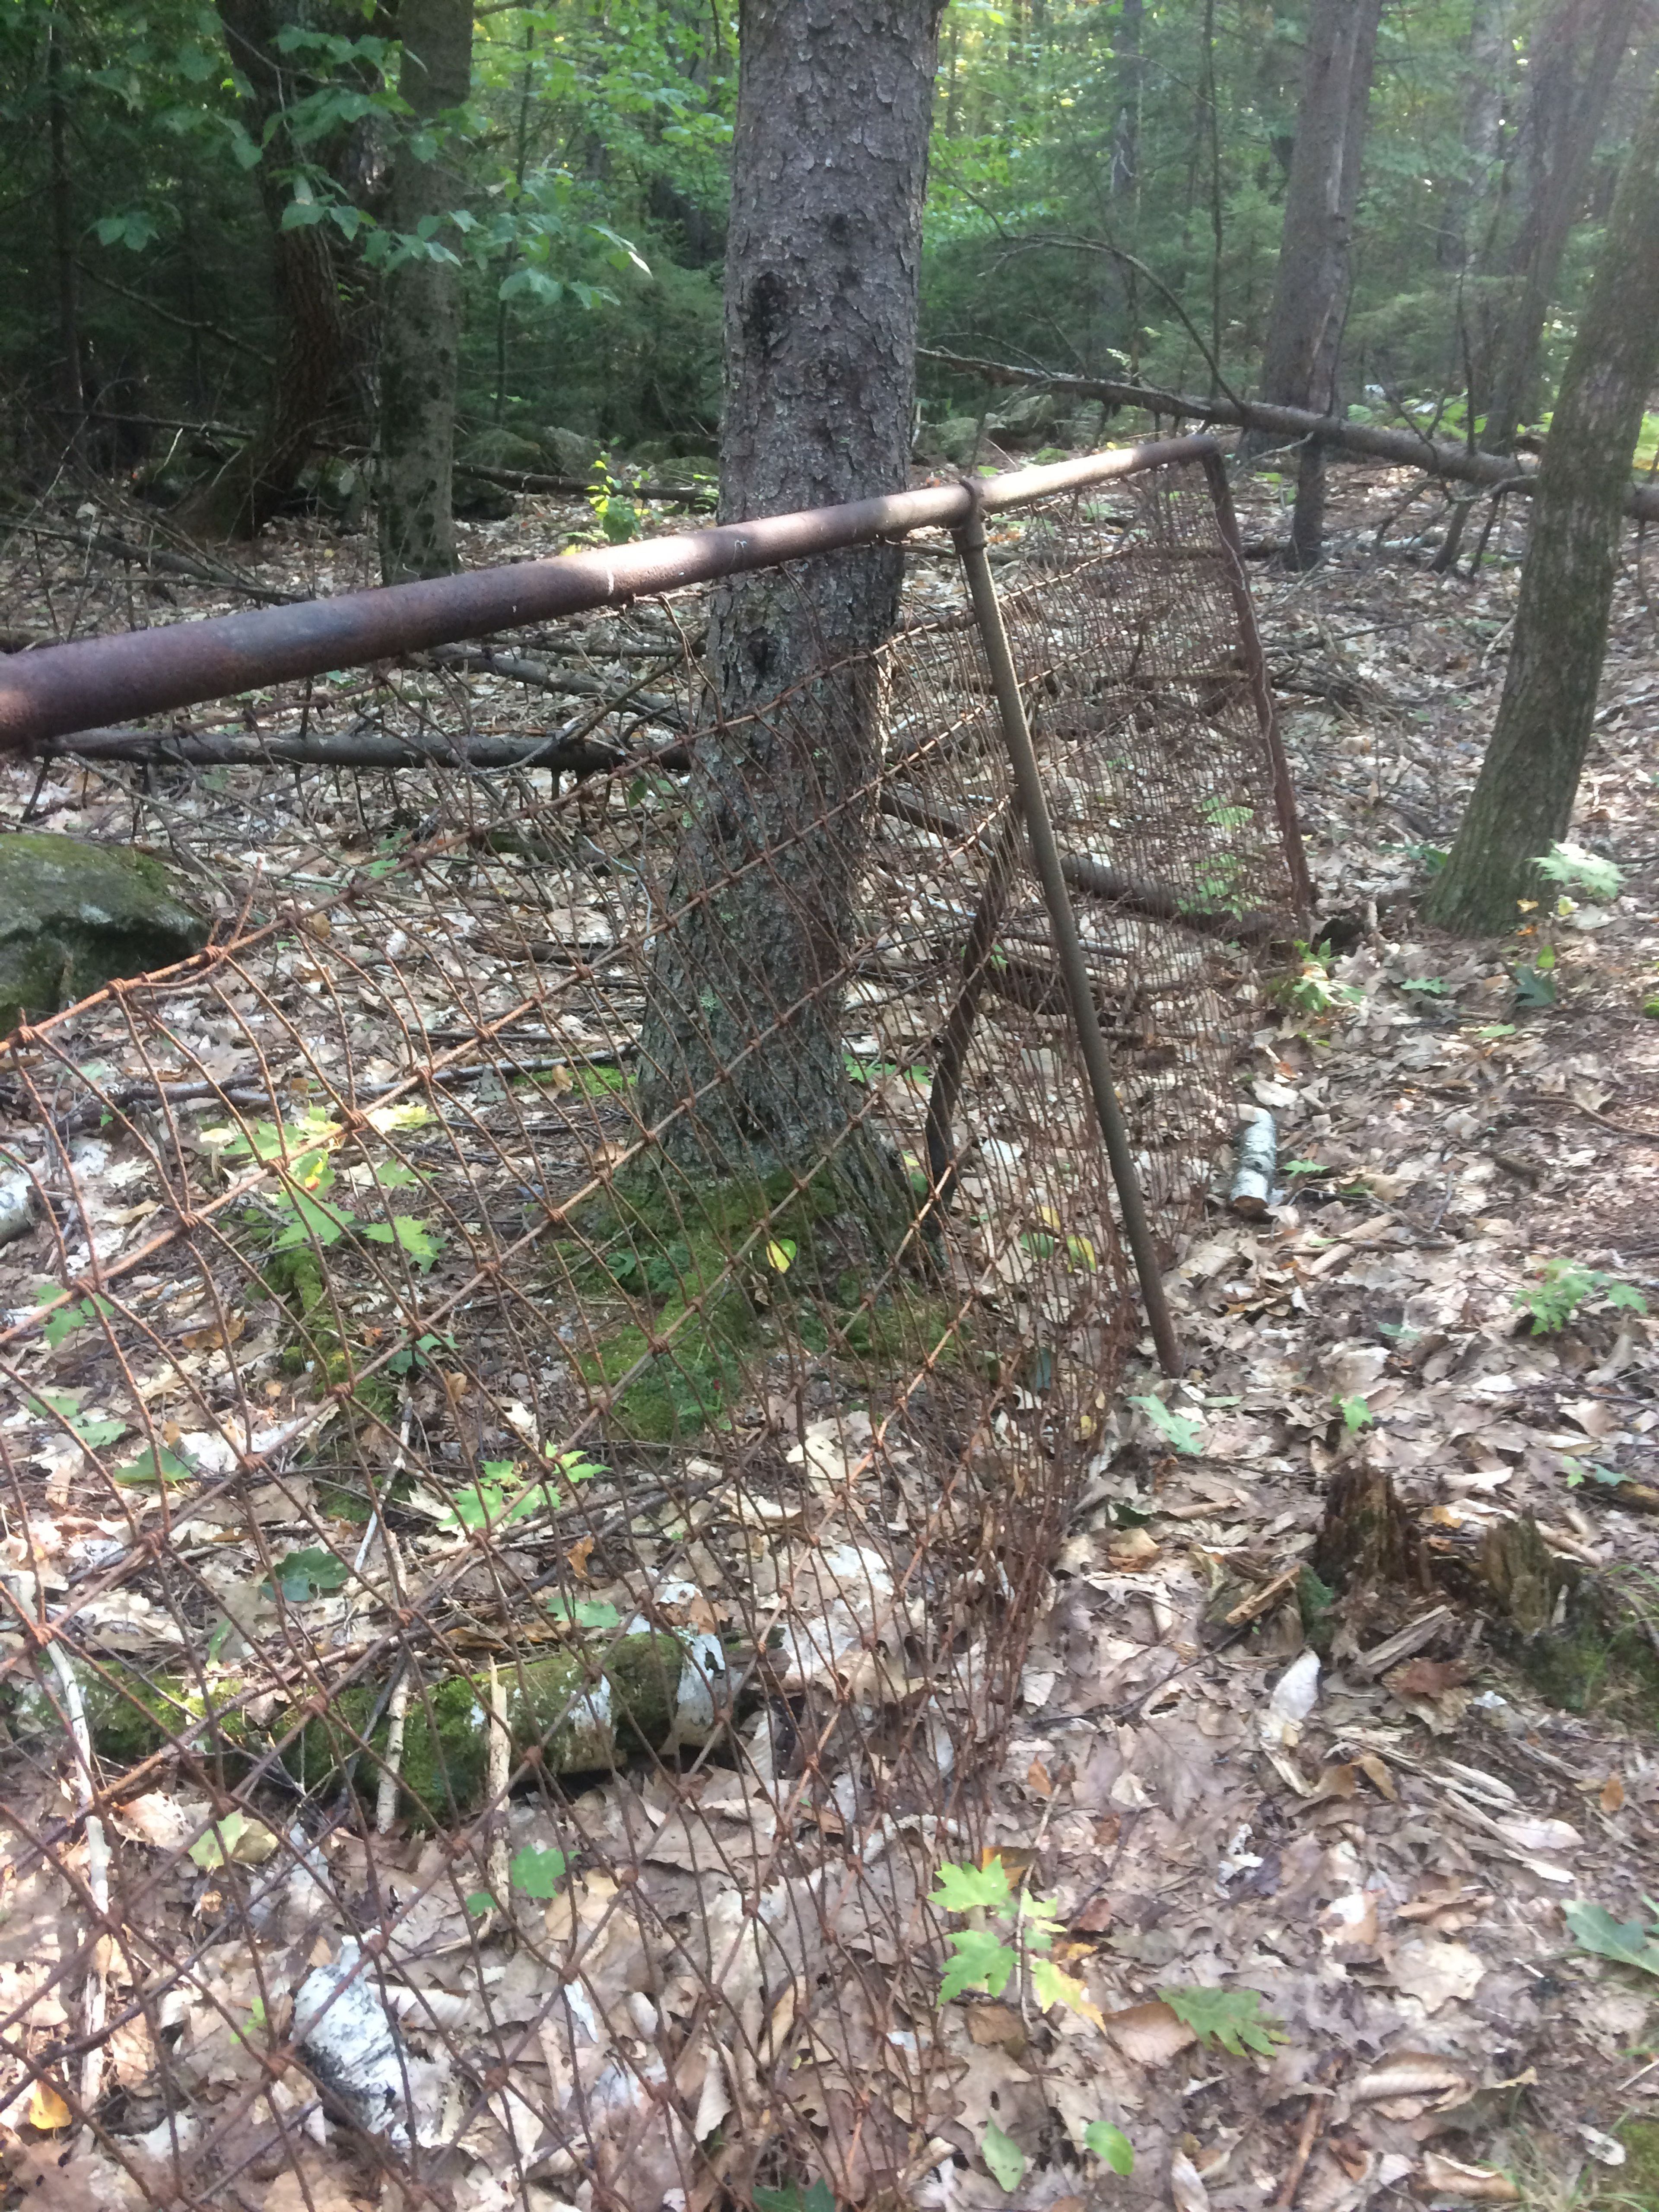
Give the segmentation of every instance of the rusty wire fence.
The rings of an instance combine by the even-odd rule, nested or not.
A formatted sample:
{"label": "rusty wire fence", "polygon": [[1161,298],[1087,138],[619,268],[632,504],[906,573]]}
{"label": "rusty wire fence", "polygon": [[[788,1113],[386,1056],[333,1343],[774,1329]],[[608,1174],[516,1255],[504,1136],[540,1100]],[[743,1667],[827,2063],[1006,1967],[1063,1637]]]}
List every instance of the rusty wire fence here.
{"label": "rusty wire fence", "polygon": [[[940,1865],[976,1857],[976,1773],[1006,1723],[1054,1540],[1079,1492],[1136,1319],[1108,1162],[1054,931],[1019,824],[991,667],[947,533],[912,536],[903,624],[887,648],[722,721],[708,689],[699,589],[633,602],[612,619],[646,678],[556,738],[599,750],[571,783],[522,753],[495,769],[441,679],[386,692],[370,741],[399,744],[404,842],[249,907],[198,961],[105,991],[18,1034],[1,1063],[4,1161],[35,1194],[36,1226],[0,1253],[4,1469],[0,2100],[28,2183],[116,2206],[626,2209],[908,2202],[963,2138],[934,2032],[948,1914],[930,1900]],[[1201,455],[1028,501],[990,525],[999,597],[1151,1232],[1168,1258],[1235,1119],[1233,1069],[1268,947],[1295,934],[1304,884],[1236,550]],[[700,747],[737,775],[818,759],[835,715],[859,771],[690,890]],[[836,1109],[787,1159],[732,1135],[744,1059]],[[755,951],[687,997],[666,950],[725,897]],[[810,883],[827,835],[846,871],[846,909],[829,950]],[[688,1088],[664,1040],[726,1039],[735,1013],[747,1042]],[[818,945],[793,1000],[752,935]],[[234,765],[216,803],[246,805],[264,767]]]}

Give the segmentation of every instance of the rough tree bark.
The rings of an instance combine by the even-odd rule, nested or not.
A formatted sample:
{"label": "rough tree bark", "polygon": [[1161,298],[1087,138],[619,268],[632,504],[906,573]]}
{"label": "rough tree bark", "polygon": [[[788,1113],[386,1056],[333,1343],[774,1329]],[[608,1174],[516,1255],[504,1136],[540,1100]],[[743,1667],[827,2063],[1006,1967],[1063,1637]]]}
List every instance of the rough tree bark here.
{"label": "rough tree bark", "polygon": [[[205,538],[251,538],[289,501],[332,412],[366,417],[376,336],[374,291],[357,255],[331,222],[285,229],[281,226],[289,192],[282,172],[297,158],[281,119],[301,86],[304,67],[280,52],[276,40],[284,25],[301,22],[355,35],[366,27],[359,10],[311,7],[306,0],[216,0],[232,62],[252,88],[257,137],[274,123],[257,176],[272,236],[282,342],[264,420],[253,441],[180,507],[183,527]],[[321,161],[358,205],[380,198],[379,151],[371,124],[341,131],[329,144],[307,148],[309,159]]]}
{"label": "rough tree bark", "polygon": [[1535,46],[1522,149],[1527,181],[1525,212],[1507,260],[1514,292],[1504,313],[1493,351],[1484,443],[1493,452],[1510,451],[1518,431],[1537,411],[1542,334],[1572,225],[1582,209],[1597,135],[1637,19],[1641,0],[1559,0]]}
{"label": "rough tree bark", "polygon": [[[1382,0],[1314,0],[1306,67],[1288,182],[1282,240],[1261,381],[1266,402],[1326,414],[1334,409],[1337,363],[1349,289],[1351,246]],[[1311,439],[1303,446],[1291,536],[1291,564],[1306,568],[1319,560],[1322,541],[1323,453],[1320,441]]]}
{"label": "rough tree bark", "polygon": [[1568,830],[1582,764],[1590,738],[1613,590],[1630,465],[1647,396],[1659,369],[1659,77],[1626,162],[1584,311],[1556,403],[1538,485],[1510,655],[1498,715],[1468,812],[1425,910],[1433,921],[1468,935],[1498,932],[1516,921],[1516,901],[1536,890],[1533,863]]}
{"label": "rough tree bark", "polygon": [[[683,1108],[664,1141],[680,1163],[747,1176],[827,1164],[879,1215],[891,1212],[903,1179],[874,1147],[842,1142],[849,1109],[840,1018],[853,895],[875,803],[878,678],[871,653],[890,633],[898,610],[902,550],[878,546],[733,580],[715,595],[707,652],[720,724],[699,741],[685,799],[686,823],[653,958],[641,1058],[641,1104],[652,1122]],[[744,0],[726,281],[722,521],[901,489],[906,484],[914,385],[919,249],[939,0]]]}
{"label": "rough tree bark", "polygon": [[[461,270],[458,261],[420,258],[401,262],[386,278],[381,347],[376,491],[381,573],[386,583],[450,572],[457,565],[452,499],[454,422],[460,330]],[[400,0],[398,28],[403,48],[398,88],[410,112],[393,161],[386,221],[398,236],[415,236],[423,221],[441,215],[460,198],[461,185],[441,142],[436,151],[421,143],[466,101],[471,89],[472,0]]]}

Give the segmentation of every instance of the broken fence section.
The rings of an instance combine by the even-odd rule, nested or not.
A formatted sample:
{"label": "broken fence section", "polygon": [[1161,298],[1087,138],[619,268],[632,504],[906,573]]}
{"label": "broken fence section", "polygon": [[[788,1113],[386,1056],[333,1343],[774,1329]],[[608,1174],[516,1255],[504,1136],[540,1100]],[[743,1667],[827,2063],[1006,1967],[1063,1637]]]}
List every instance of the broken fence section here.
{"label": "broken fence section", "polygon": [[[113,2205],[712,2208],[822,2179],[838,2202],[897,2201],[963,2148],[933,2029],[952,1914],[934,1898],[939,1867],[976,1861],[976,1778],[1008,1722],[1053,1544],[1092,1458],[1134,1321],[1106,1157],[1054,930],[1018,823],[992,675],[947,534],[914,533],[902,626],[889,647],[720,722],[705,686],[698,585],[629,609],[650,675],[575,741],[606,750],[574,783],[520,757],[493,783],[433,691],[386,690],[375,742],[424,737],[397,787],[421,836],[253,909],[197,962],[106,991],[18,1035],[4,1060],[5,1153],[36,1224],[1,1251],[6,1506],[0,1661],[9,1848],[0,1954],[0,2114],[29,2173],[68,2171]],[[1295,933],[1304,880],[1218,465],[1199,451],[1067,474],[990,520],[990,558],[1088,979],[1152,1235],[1167,1259],[1213,1171],[1267,945]],[[774,777],[781,749],[811,799],[712,881],[686,858],[708,826],[700,757],[746,787]],[[786,1165],[732,1133],[761,1079],[839,1102]],[[669,945],[708,943],[724,900],[738,917],[697,990],[674,992]],[[817,932],[817,956],[792,987],[770,948]],[[842,868],[846,908],[827,946],[815,884]],[[665,1089],[672,1039],[708,1079]]]}

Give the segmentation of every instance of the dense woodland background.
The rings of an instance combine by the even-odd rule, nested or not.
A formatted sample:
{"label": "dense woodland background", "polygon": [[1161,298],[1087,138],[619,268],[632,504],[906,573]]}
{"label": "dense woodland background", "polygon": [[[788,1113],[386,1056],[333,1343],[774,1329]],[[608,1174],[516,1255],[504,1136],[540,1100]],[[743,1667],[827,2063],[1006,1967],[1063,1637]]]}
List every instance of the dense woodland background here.
{"label": "dense woodland background", "polygon": [[[398,9],[301,0],[112,0],[78,6],[16,0],[0,25],[0,92],[8,172],[0,215],[0,367],[13,467],[38,468],[85,415],[93,459],[172,498],[224,459],[224,442],[173,424],[253,422],[286,339],[277,259],[303,240],[325,245],[345,313],[317,434],[324,448],[368,444],[385,274],[403,261],[453,255],[463,268],[459,450],[484,464],[553,466],[552,428],[647,462],[713,458],[720,410],[721,283],[737,65],[735,9],[727,5],[487,6],[476,16],[469,99],[434,125],[399,91]],[[1251,0],[951,1],[941,26],[922,284],[924,343],[1093,376],[1132,374],[1189,390],[1261,388],[1311,10]],[[1378,24],[1336,390],[1352,416],[1463,429],[1508,405],[1522,425],[1544,420],[1659,44],[1659,27],[1630,0],[1389,0]],[[1048,399],[1002,422],[1005,444],[1073,443],[1100,431]],[[986,388],[923,362],[921,408],[933,427],[990,404]],[[410,148],[443,175],[432,211],[398,229],[394,173]],[[353,473],[325,469],[322,496],[349,503]],[[592,454],[567,442],[566,469]]]}

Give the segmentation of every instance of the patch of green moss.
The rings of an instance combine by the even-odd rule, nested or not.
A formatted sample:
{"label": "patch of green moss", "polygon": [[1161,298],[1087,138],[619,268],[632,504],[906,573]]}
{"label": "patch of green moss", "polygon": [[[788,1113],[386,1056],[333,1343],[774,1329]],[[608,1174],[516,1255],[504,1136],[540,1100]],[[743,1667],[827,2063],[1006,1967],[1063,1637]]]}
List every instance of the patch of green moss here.
{"label": "patch of green moss", "polygon": [[1522,1516],[1494,1524],[1483,1542],[1479,1568],[1493,1620],[1494,1639],[1549,1702],[1573,1713],[1617,1709],[1638,1725],[1659,1728],[1659,1656],[1651,1639],[1656,1594],[1650,1581],[1589,1571],[1550,1552],[1531,1517]]}
{"label": "patch of green moss", "polygon": [[[534,1748],[555,1773],[599,1768],[612,1765],[619,1748],[662,1747],[675,1731],[684,1654],[672,1637],[642,1633],[619,1638],[604,1651],[602,1672],[593,1657],[571,1650],[502,1672],[507,1723],[515,1760]],[[489,1686],[486,1677],[461,1675],[414,1691],[408,1702],[399,1766],[402,1810],[412,1820],[451,1822],[471,1814],[483,1801],[488,1773]],[[308,1721],[283,1756],[289,1771],[301,1786],[314,1792],[350,1766],[355,1787],[368,1798],[377,1794],[390,1725],[383,1711],[362,1741],[382,1698],[380,1690],[361,1685],[341,1694],[325,1713]]]}
{"label": "patch of green moss", "polygon": [[1659,2121],[1628,2121],[1617,2131],[1627,2154],[1623,2168],[1607,2170],[1603,2178],[1604,2202],[1642,2208],[1640,2212],[1659,2212]]}
{"label": "patch of green moss", "polygon": [[[356,1364],[339,1333],[329,1322],[324,1273],[317,1252],[307,1243],[270,1253],[263,1263],[265,1279],[276,1294],[298,1309],[302,1333],[280,1351],[278,1363],[283,1371],[293,1376],[311,1371],[318,1395],[353,1379]],[[376,1376],[356,1383],[350,1403],[361,1413],[386,1422],[397,1413],[398,1393],[389,1379]]]}
{"label": "patch of green moss", "polygon": [[[579,1234],[556,1249],[562,1268],[582,1300],[594,1336],[574,1358],[589,1387],[617,1389],[611,1418],[618,1432],[649,1442],[674,1443],[729,1421],[746,1386],[742,1352],[791,1337],[820,1355],[876,1364],[921,1360],[947,1340],[950,1357],[958,1356],[953,1303],[908,1280],[894,1278],[872,1299],[868,1265],[848,1265],[862,1200],[827,1168],[802,1187],[785,1170],[763,1176],[698,1182],[671,1163],[654,1163],[586,1208],[573,1224]],[[627,1314],[608,1325],[599,1301],[627,1301]]]}
{"label": "patch of green moss", "polygon": [[[135,1766],[174,1739],[188,1736],[204,1758],[228,1755],[239,1763],[250,1735],[244,1717],[235,1712],[216,1712],[213,1721],[204,1726],[207,1705],[199,1686],[178,1676],[150,1677],[115,1660],[103,1660],[95,1667],[77,1661],[74,1663],[94,1754],[113,1770]],[[62,1691],[54,1673],[44,1672],[20,1681],[11,1693],[8,1717],[19,1738],[63,1732]]]}

